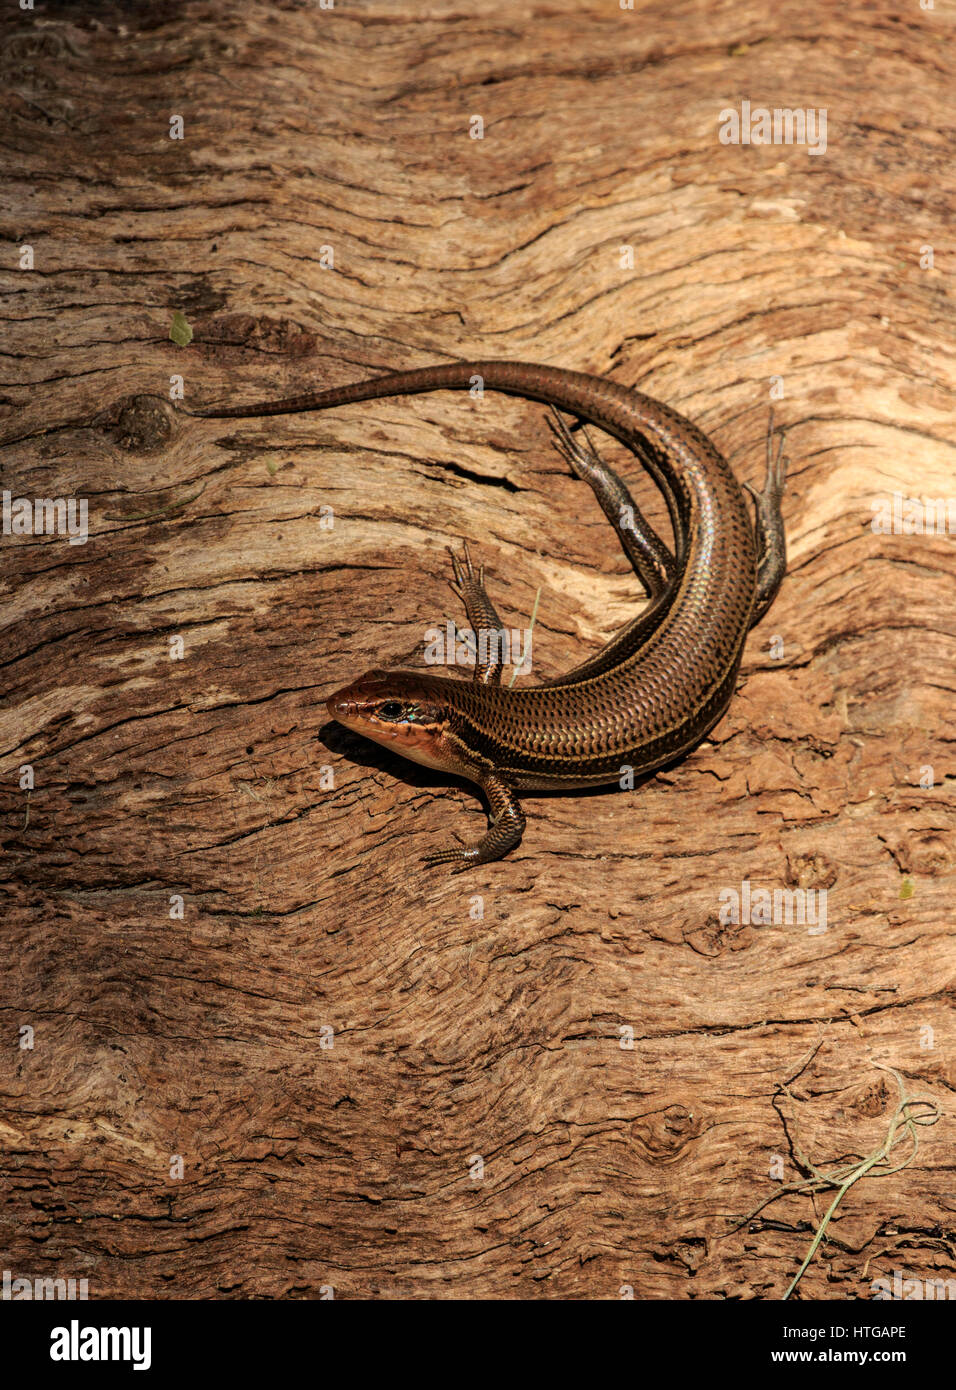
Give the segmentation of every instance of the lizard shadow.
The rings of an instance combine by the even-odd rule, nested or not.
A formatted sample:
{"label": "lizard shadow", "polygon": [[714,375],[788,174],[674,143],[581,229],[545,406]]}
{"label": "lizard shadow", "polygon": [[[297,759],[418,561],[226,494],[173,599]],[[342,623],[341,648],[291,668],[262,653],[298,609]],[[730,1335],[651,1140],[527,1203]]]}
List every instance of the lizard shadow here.
{"label": "lizard shadow", "polygon": [[[450,772],[428,768],[389,751],[377,743],[330,720],[318,730],[316,737],[330,752],[339,755],[360,766],[384,772],[411,787],[438,791],[443,788],[458,787],[484,801],[484,794],[479,786],[469,779]],[[519,790],[516,794],[521,802],[530,798],[579,797],[596,797],[619,794],[623,789],[615,782],[583,788]],[[680,755],[666,764],[649,772],[635,776],[633,786],[625,790],[638,791],[660,773],[669,770],[681,762],[684,755]]]}

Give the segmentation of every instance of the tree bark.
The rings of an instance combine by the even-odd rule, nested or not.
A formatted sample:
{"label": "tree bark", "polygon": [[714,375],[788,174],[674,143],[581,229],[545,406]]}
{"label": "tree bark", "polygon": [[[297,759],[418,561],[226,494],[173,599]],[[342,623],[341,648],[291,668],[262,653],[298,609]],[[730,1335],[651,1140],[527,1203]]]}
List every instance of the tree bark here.
{"label": "tree bark", "polygon": [[[595,0],[559,0],[542,9],[494,4],[169,4],[6,10],[2,487],[15,499],[86,499],[89,535],[3,534],[3,916],[0,1252],[14,1277],[86,1277],[91,1298],[622,1298],[781,1298],[831,1198],[779,1189],[879,1148],[904,1087],[941,1110],[909,1167],[849,1189],[795,1297],[870,1298],[877,1277],[953,1278],[954,498],[950,297],[939,256],[952,190],[943,117],[953,25],[940,6],[639,2],[632,13]],[[636,611],[640,590],[593,499],[550,449],[541,407],[499,396],[445,393],[270,420],[198,421],[188,411],[265,399],[430,361],[493,356],[548,362],[632,383],[690,415],[758,486],[769,404],[787,429],[789,573],[775,606],[747,643],[739,692],[706,746],[634,792],[523,798],[528,830],[510,858],[463,875],[420,868],[422,854],[485,825],[475,796],[330,724],[323,697],[371,666],[421,666],[425,630],[459,619],[445,547],[466,537],[508,626],[526,628],[539,591],[534,674],[552,675],[583,659]],[[826,152],[795,144],[722,143],[723,112],[758,107],[827,111]],[[810,922],[720,920],[744,889],[827,891],[825,930]],[[943,532],[892,528],[892,496],[950,500]],[[658,524],[666,511],[632,459],[603,440]],[[188,346],[170,340],[174,312],[192,329]]]}

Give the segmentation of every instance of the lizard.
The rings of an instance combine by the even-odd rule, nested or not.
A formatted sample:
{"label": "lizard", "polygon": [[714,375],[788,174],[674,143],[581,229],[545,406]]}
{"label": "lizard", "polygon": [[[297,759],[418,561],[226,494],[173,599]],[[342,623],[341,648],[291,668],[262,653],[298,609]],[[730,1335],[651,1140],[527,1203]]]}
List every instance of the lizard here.
{"label": "lizard", "polygon": [[[549,406],[555,446],[574,471],[591,486],[647,593],[649,604],[596,654],[562,676],[537,684],[503,687],[500,648],[481,651],[471,681],[419,671],[372,670],[327,697],[327,710],[336,721],[414,762],[471,780],[483,791],[489,806],[488,830],[477,843],[441,848],[423,858],[426,865],[454,864],[458,870],[499,859],[519,844],[526,822],[516,793],[628,783],[682,757],[701,742],[725,712],[734,691],[746,635],[772,604],[787,568],[781,504],[787,467],[782,436],[774,455],[772,414],[767,439],[767,471],[761,492],[741,483],[707,435],[678,411],[633,388],[586,373],[517,361],[485,360],[434,365],[271,401],[192,412],[206,418],[241,418],[309,411],[427,391],[481,387],[542,402]],[[673,552],[644,518],[624,483],[592,447],[571,435],[564,414],[592,424],[626,445],[659,486],[669,510],[674,535]],[[462,600],[473,631],[498,631],[502,624],[466,545],[460,558],[452,553],[453,588]],[[742,488],[754,498],[753,520]]]}

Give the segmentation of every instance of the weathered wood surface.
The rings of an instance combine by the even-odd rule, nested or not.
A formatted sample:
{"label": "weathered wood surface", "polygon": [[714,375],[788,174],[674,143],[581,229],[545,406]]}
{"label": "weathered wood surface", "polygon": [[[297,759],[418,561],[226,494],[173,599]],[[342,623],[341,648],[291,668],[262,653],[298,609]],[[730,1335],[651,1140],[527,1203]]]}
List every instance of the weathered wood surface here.
{"label": "weathered wood surface", "polygon": [[[948,208],[951,17],[910,5],[612,3],[233,5],[217,3],[5,8],[3,484],[15,496],[88,498],[91,536],[83,547],[56,536],[3,537],[3,673],[2,1264],[14,1274],[89,1278],[90,1297],[459,1297],[780,1298],[829,1199],[786,1196],[737,1234],[727,1224],[769,1195],[775,1154],[787,1182],[801,1175],[772,1099],[823,1033],[824,1045],[795,1087],[793,1135],[817,1163],[868,1154],[883,1138],[897,1093],[887,1064],[944,1111],[907,1170],[851,1189],[797,1297],[868,1298],[877,1275],[953,1275],[953,804],[954,536],[874,534],[871,505],[878,496],[954,497],[950,274],[920,265],[921,247],[942,245]],[[781,376],[792,473],[785,506],[791,570],[774,610],[748,641],[740,693],[709,744],[635,793],[525,799],[529,823],[520,851],[467,877],[419,869],[421,853],[485,823],[476,799],[331,727],[320,698],[369,665],[419,665],[425,628],[455,616],[444,546],[467,536],[509,623],[524,626],[540,585],[535,669],[547,675],[580,658],[634,611],[638,588],[592,498],[550,452],[540,406],[446,394],[275,421],[195,422],[169,400],[170,377],[183,376],[186,407],[267,397],[399,366],[482,354],[526,358],[614,375],[684,409],[758,482],[771,377]],[[828,109],[827,151],[720,144],[720,109],[751,103]],[[719,893],[744,882],[828,890],[828,927],[720,925]],[[195,330],[188,348],[168,340],[174,310]]]}

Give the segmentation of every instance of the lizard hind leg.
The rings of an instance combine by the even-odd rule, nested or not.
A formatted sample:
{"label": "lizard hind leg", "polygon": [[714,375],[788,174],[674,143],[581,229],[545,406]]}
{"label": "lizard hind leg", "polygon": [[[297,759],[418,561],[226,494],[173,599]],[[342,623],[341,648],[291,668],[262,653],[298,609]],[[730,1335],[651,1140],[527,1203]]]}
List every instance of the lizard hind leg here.
{"label": "lizard hind leg", "polygon": [[781,506],[789,460],[784,454],[785,430],[778,430],[778,446],[774,454],[774,436],[773,411],[771,407],[768,425],[766,448],[767,466],[763,488],[759,493],[748,483],[743,484],[753,498],[755,507],[755,536],[758,558],[756,601],[750,626],[755,625],[769,609],[779,589],[786,571],[786,542]]}
{"label": "lizard hind leg", "polygon": [[[584,425],[585,445],[573,435],[562,415],[552,405],[548,420],[553,446],[578,477],[589,484],[606,516],[617,532],[622,546],[649,598],[654,599],[663,593],[675,575],[676,567],[673,555],[641,512],[625,483],[597,452]],[[634,452],[641,458],[640,451],[635,447]]]}

